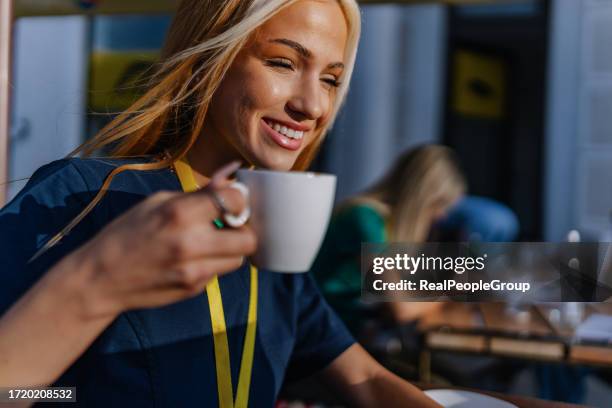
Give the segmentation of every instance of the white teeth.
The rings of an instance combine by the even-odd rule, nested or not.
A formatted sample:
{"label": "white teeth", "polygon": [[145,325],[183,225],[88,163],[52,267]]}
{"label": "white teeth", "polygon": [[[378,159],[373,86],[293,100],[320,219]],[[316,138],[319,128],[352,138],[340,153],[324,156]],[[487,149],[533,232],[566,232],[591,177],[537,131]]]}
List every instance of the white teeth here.
{"label": "white teeth", "polygon": [[277,123],[268,122],[269,125],[276,131],[290,138],[299,140],[299,139],[303,138],[304,134],[304,131],[298,131],[279,124]]}

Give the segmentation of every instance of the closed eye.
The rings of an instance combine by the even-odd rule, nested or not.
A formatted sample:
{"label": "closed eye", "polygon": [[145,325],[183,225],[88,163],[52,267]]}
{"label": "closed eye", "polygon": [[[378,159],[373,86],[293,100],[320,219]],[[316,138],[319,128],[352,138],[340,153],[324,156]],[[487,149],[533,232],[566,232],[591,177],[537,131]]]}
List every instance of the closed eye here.
{"label": "closed eye", "polygon": [[340,86],[341,84],[341,82],[334,78],[323,78],[322,81],[336,88]]}
{"label": "closed eye", "polygon": [[[276,58],[274,59],[269,59],[265,61],[265,64],[269,66],[279,68],[293,70],[295,69],[293,62],[291,60],[284,58]],[[321,79],[324,83],[335,88],[339,87],[342,83],[335,78],[326,77]]]}
{"label": "closed eye", "polygon": [[277,67],[282,68],[289,69],[293,70],[294,68],[292,61],[283,58],[280,58],[276,59],[270,59],[265,61],[266,65],[273,67]]}

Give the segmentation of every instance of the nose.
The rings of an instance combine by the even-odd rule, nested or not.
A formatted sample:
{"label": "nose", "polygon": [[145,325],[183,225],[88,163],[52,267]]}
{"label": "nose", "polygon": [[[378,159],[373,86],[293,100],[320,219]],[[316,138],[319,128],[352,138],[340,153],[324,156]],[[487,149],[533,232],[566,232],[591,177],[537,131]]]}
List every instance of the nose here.
{"label": "nose", "polygon": [[318,78],[310,78],[303,81],[297,86],[295,91],[289,100],[287,106],[292,113],[300,116],[300,119],[317,120],[327,111],[329,103],[328,98],[324,93],[325,92]]}

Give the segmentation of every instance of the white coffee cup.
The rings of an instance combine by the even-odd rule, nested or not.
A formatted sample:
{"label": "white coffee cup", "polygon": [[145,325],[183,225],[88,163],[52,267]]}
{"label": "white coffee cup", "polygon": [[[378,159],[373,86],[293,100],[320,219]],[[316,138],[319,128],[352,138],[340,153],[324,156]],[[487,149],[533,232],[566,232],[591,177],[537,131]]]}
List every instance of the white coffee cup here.
{"label": "white coffee cup", "polygon": [[265,170],[250,170],[242,169],[237,172],[237,179],[248,187],[251,212],[249,223],[258,238],[258,249],[251,259],[258,268],[279,272],[294,273],[309,271],[324,238],[332,211],[337,177],[333,175],[308,172],[281,172]]}

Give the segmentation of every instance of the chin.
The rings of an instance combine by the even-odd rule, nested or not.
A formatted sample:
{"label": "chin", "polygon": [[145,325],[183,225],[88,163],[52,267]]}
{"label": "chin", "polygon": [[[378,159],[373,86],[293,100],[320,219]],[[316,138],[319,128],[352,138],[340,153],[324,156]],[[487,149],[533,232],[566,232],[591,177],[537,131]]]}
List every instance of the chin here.
{"label": "chin", "polygon": [[290,171],[293,167],[296,161],[299,156],[299,152],[289,152],[284,149],[275,147],[266,147],[258,151],[254,151],[252,163],[254,163],[257,167],[274,171]]}
{"label": "chin", "polygon": [[270,161],[262,163],[264,164],[260,167],[262,167],[269,170],[278,171],[290,171],[293,167],[295,160],[287,161],[275,160],[271,162]]}

